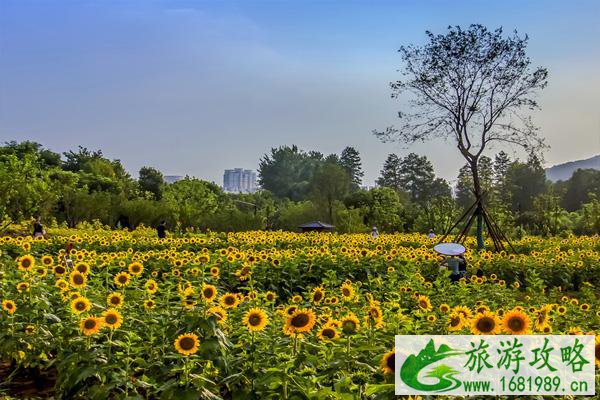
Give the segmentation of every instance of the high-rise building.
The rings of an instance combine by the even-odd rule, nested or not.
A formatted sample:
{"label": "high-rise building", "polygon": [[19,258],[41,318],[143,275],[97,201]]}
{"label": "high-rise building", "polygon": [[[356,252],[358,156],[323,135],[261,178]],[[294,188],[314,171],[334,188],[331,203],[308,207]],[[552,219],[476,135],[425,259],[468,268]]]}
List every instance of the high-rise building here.
{"label": "high-rise building", "polygon": [[245,170],[241,168],[231,169],[225,170],[223,178],[223,188],[225,192],[242,193],[252,193],[257,190],[256,179],[256,173],[251,170]]}

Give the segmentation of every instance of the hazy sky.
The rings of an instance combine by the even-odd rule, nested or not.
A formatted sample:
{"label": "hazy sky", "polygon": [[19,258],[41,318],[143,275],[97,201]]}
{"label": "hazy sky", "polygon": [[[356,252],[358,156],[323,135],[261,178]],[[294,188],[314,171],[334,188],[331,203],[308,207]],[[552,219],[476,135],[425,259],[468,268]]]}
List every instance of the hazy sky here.
{"label": "hazy sky", "polygon": [[373,184],[388,153],[405,154],[412,151],[429,156],[439,175],[453,180],[463,161],[454,146],[444,142],[406,147],[381,143],[369,132],[393,124],[400,104],[390,98],[388,82],[398,78],[399,57],[397,51],[401,44],[424,43],[426,29],[442,33],[448,25],[479,23],[530,34],[529,52],[534,64],[548,67],[550,84],[539,99],[543,109],[534,116],[552,149],[545,156],[548,165],[600,154],[600,1],[353,1],[72,1],[0,0],[0,141],[32,139],[60,153],[81,144],[92,149],[102,149],[107,157],[120,159],[135,177],[141,165],[152,165],[167,174],[190,175],[222,183],[223,169],[238,167],[255,169],[261,156],[275,146],[294,143],[303,148],[338,153],[348,144],[357,148],[362,156],[366,184]]}

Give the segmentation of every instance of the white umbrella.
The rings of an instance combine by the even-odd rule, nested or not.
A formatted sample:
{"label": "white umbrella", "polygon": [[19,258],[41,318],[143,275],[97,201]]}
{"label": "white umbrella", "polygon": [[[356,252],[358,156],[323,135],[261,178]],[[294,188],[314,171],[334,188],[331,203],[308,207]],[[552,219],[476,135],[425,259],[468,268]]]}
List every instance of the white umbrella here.
{"label": "white umbrella", "polygon": [[467,250],[463,245],[456,243],[441,243],[434,246],[434,250],[438,253],[444,255],[451,256],[455,256],[463,254]]}

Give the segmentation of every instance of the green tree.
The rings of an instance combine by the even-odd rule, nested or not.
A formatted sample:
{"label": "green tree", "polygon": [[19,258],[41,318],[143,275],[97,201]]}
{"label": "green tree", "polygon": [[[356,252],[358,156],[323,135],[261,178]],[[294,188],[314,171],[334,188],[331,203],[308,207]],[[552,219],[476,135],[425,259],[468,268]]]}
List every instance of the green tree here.
{"label": "green tree", "polygon": [[367,217],[367,221],[369,225],[376,226],[382,231],[389,231],[387,232],[397,231],[401,229],[400,213],[402,209],[400,198],[397,192],[390,188],[384,187],[372,189],[370,193],[372,200],[370,208]]}
{"label": "green tree", "polygon": [[401,173],[400,169],[401,159],[395,154],[389,154],[385,161],[379,177],[376,182],[378,186],[391,188],[396,191],[401,191]]}
{"label": "green tree", "polygon": [[510,196],[510,190],[509,190],[506,178],[510,167],[511,161],[507,153],[501,151],[494,157],[493,170],[494,197],[502,204],[510,204],[511,201]]}
{"label": "green tree", "polygon": [[544,194],[540,194],[533,199],[533,210],[537,232],[544,235],[556,235],[572,228],[572,222],[569,213],[560,206],[560,196],[550,193],[546,193]]}
{"label": "green tree", "polygon": [[[401,46],[400,51],[404,64],[401,71],[406,79],[392,83],[392,97],[399,97],[407,92],[411,97],[408,105],[414,108],[409,112],[400,112],[399,116],[403,122],[399,128],[391,127],[382,132],[374,132],[380,139],[414,143],[441,137],[452,139],[471,170],[474,192],[477,199],[481,199],[484,190],[481,184],[478,165],[481,157],[488,146],[497,142],[521,146],[531,151],[543,148],[543,142],[527,114],[529,110],[539,107],[533,96],[546,86],[548,71],[544,68],[531,69],[531,62],[526,53],[528,37],[521,37],[516,33],[505,37],[501,28],[491,31],[481,25],[472,25],[465,29],[450,26],[447,33],[436,35],[427,31],[428,41],[424,46]],[[477,231],[478,247],[483,249],[483,217],[480,212],[477,217]]]}
{"label": "green tree", "polygon": [[577,211],[578,217],[576,228],[576,233],[581,234],[600,234],[600,200],[595,195],[591,195],[589,202],[582,205],[581,209]]}
{"label": "green tree", "polygon": [[526,164],[517,161],[512,163],[507,173],[507,184],[509,188],[512,201],[512,211],[521,214],[533,211],[533,201],[535,197],[545,192],[547,188],[546,181],[545,172],[538,158],[534,156],[530,156]]}
{"label": "green tree", "polygon": [[[473,188],[473,184],[471,167],[466,163],[459,171],[459,174],[457,179],[456,196],[458,204],[464,209],[470,207],[475,201],[475,194]],[[490,158],[486,156],[481,156],[478,165],[478,174],[480,181],[480,188],[488,203],[493,203],[494,170],[492,162]]]}
{"label": "green tree", "polygon": [[162,197],[162,193],[165,182],[162,173],[156,169],[151,167],[142,167],[139,172],[138,184],[140,185],[140,190],[151,193],[155,200],[160,200]]}
{"label": "green tree", "polygon": [[600,197],[600,171],[591,169],[578,169],[573,174],[570,179],[565,182],[565,193],[562,202],[564,208],[569,211],[574,211],[580,208],[585,203],[589,203],[593,196]]}
{"label": "green tree", "polygon": [[6,220],[15,222],[25,218],[30,218],[47,212],[53,203],[54,197],[50,190],[50,183],[46,172],[42,171],[39,167],[37,153],[26,153],[19,158],[16,154],[1,155],[0,160],[0,220]]}
{"label": "green tree", "polygon": [[168,205],[177,224],[183,229],[203,226],[204,218],[208,215],[215,212],[218,207],[218,197],[219,193],[215,193],[215,189],[209,183],[193,178],[187,177],[167,186],[163,194],[163,197]]}
{"label": "green tree", "polygon": [[334,223],[334,207],[336,203],[342,200],[348,194],[350,186],[350,178],[345,169],[336,163],[326,162],[315,170],[311,184],[312,197],[316,206],[327,210],[328,223]]}
{"label": "green tree", "polygon": [[362,165],[360,155],[356,149],[352,147],[347,147],[342,150],[340,161],[340,165],[346,170],[349,175],[353,190],[360,188],[364,174],[362,170]]}
{"label": "green tree", "polygon": [[260,161],[258,170],[259,180],[261,187],[271,192],[277,198],[288,198],[296,201],[308,198],[311,189],[310,185],[313,174],[317,166],[323,162],[323,154],[316,152],[307,153],[294,146],[282,146],[278,148],[272,148],[270,154],[264,156]]}

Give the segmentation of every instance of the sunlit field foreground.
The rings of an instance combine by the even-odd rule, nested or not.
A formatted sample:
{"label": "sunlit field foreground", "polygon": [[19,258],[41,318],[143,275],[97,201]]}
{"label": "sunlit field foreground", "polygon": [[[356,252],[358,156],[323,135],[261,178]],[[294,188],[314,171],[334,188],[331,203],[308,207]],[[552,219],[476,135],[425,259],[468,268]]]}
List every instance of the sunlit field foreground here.
{"label": "sunlit field foreground", "polygon": [[[132,233],[118,231],[51,230],[46,240],[17,237],[0,237],[0,301],[0,362],[11,376],[1,376],[0,392],[14,393],[13,381],[21,376],[47,377],[50,395],[65,398],[202,398],[319,399],[390,398],[393,391],[393,346],[395,334],[582,334],[600,331],[600,236],[543,239],[529,236],[515,242],[516,254],[467,251],[468,276],[456,285],[439,269],[440,258],[431,250],[436,241],[419,234],[382,235],[374,241],[369,235],[303,234],[280,232],[257,232],[199,235],[156,240],[154,230],[139,229]],[[64,258],[70,242],[74,246],[67,266]],[[600,364],[597,340],[596,365]]]}

